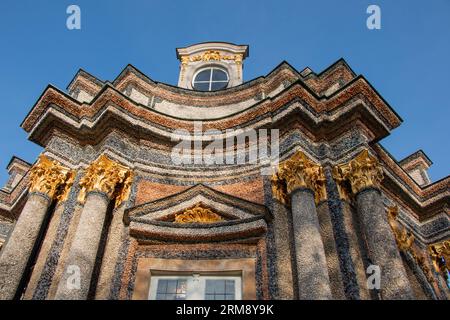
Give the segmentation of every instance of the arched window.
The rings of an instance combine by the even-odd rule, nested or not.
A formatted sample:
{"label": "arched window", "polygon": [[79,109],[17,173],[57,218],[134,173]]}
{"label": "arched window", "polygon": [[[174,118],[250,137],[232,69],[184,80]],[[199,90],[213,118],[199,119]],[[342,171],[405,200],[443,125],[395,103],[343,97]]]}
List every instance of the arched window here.
{"label": "arched window", "polygon": [[195,74],[193,80],[192,85],[195,90],[202,91],[214,91],[223,89],[227,87],[229,81],[229,77],[227,72],[221,68],[215,67],[210,67],[208,68],[202,69]]}

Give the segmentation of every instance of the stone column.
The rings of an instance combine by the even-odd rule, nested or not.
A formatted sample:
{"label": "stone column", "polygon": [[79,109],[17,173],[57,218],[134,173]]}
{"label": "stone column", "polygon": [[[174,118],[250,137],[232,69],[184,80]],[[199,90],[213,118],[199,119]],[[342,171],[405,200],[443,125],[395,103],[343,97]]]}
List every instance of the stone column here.
{"label": "stone column", "polygon": [[322,168],[311,161],[301,152],[298,152],[289,159],[280,164],[278,174],[278,180],[285,181],[287,194],[291,195],[291,205],[294,235],[295,258],[297,268],[298,294],[299,299],[331,299],[332,297],[324,246],[322,241],[316,207],[316,202],[326,199],[325,180]]}
{"label": "stone column", "polygon": [[129,196],[132,174],[128,168],[116,163],[103,155],[88,167],[85,174],[80,183],[82,190],[80,193],[79,201],[84,202],[84,206],[81,215],[75,234],[74,239],[71,245],[62,276],[54,299],[77,300],[87,299],[90,287],[91,279],[94,268],[101,239],[102,230],[111,198],[115,196],[117,205],[119,204]]}
{"label": "stone column", "polygon": [[67,195],[72,184],[74,176],[73,172],[56,162],[51,160],[42,154],[35,165],[31,168],[30,175],[30,185],[28,199],[15,225],[12,233],[0,256],[0,299],[13,299],[16,294],[23,276],[25,272],[32,252],[53,199],[63,200]]}
{"label": "stone column", "polygon": [[414,298],[400,254],[397,248],[396,242],[387,219],[381,197],[381,193],[379,187],[383,177],[383,171],[377,159],[369,154],[366,149],[347,164],[337,166],[335,172],[350,183],[352,192],[356,195],[357,212],[359,217],[366,241],[369,256],[373,264],[379,266],[381,270],[381,282],[380,293],[382,299],[410,299]]}

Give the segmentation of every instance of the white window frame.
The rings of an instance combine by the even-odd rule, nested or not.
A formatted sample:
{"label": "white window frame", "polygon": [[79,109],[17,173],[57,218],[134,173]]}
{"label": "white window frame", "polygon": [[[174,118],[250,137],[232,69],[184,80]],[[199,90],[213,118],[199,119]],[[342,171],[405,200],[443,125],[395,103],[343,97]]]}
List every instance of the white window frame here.
{"label": "white window frame", "polygon": [[[208,83],[208,90],[207,92],[211,91],[211,87],[213,82],[216,83],[226,83],[226,85],[223,89],[224,89],[228,87],[230,80],[229,74],[228,74],[227,70],[224,69],[220,67],[214,66],[207,66],[209,67],[202,68],[197,71],[194,75],[192,79],[192,83],[191,84],[193,89],[196,90],[195,87],[195,83]],[[218,80],[213,81],[212,78],[214,72],[214,68],[222,71],[226,74],[227,78],[226,82],[225,80],[217,81]],[[198,74],[201,72],[207,70],[209,70],[212,69],[210,73],[210,79],[207,81],[197,81],[195,80]],[[219,89],[219,90],[223,90],[221,89]]]}
{"label": "white window frame", "polygon": [[196,273],[191,274],[169,275],[155,275],[150,277],[150,287],[148,297],[149,300],[155,300],[157,291],[158,283],[159,280],[187,280],[186,287],[186,300],[205,300],[206,284],[206,280],[235,280],[235,300],[242,300],[242,277],[234,275],[204,275]]}

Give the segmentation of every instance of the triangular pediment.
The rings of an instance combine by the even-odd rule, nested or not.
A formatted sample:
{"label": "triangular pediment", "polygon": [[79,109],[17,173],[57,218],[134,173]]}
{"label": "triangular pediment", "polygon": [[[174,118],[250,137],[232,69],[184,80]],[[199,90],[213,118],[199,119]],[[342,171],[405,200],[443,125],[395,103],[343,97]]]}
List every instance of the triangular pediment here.
{"label": "triangular pediment", "polygon": [[136,206],[126,211],[126,219],[132,220],[175,221],[175,217],[181,214],[187,210],[191,210],[197,206],[205,211],[208,210],[214,213],[220,217],[222,221],[236,220],[259,217],[266,219],[271,219],[271,215],[269,211],[265,206],[220,192],[202,184],[198,184],[177,194]]}
{"label": "triangular pediment", "polygon": [[143,204],[126,210],[125,215],[125,221],[130,227],[130,234],[140,237],[148,238],[169,239],[175,237],[181,241],[200,241],[216,239],[230,239],[240,237],[254,237],[266,232],[267,228],[267,220],[271,220],[271,214],[265,206],[223,193],[204,185],[200,184],[171,196]]}

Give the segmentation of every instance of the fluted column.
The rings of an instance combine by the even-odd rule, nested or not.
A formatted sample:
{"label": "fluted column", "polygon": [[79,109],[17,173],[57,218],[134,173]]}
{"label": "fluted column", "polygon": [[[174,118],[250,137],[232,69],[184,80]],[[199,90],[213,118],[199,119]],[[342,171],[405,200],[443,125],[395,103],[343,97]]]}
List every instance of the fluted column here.
{"label": "fluted column", "polygon": [[70,247],[69,254],[65,263],[64,271],[54,299],[87,299],[90,287],[92,274],[95,264],[103,227],[107,211],[111,198],[115,197],[117,205],[127,199],[129,195],[131,182],[133,177],[132,173],[128,168],[117,163],[102,155],[99,159],[94,162],[88,167],[84,176],[80,182],[82,189],[80,193],[79,201],[84,202],[84,206],[81,215],[73,241]]}
{"label": "fluted column", "polygon": [[30,175],[30,185],[28,199],[14,227],[13,231],[0,256],[0,299],[13,299],[15,296],[25,271],[36,241],[41,230],[43,222],[53,199],[64,200],[73,182],[74,174],[71,170],[62,166],[57,162],[51,160],[42,154],[35,165],[31,168]]}
{"label": "fluted column", "polygon": [[379,187],[383,177],[383,171],[377,159],[369,154],[366,149],[357,156],[347,164],[340,165],[335,168],[335,177],[338,178],[339,182],[348,181],[351,187],[351,191],[356,197],[357,212],[360,220],[366,241],[369,254],[373,264],[379,266],[381,270],[381,282],[380,293],[382,299],[410,299],[414,297],[396,244],[395,238],[390,228],[382,201],[381,194]]}
{"label": "fluted column", "polygon": [[297,268],[298,294],[299,299],[332,299],[330,283],[324,247],[321,236],[319,222],[317,214],[316,205],[319,201],[326,199],[325,180],[322,168],[311,161],[301,152],[298,152],[289,159],[279,165],[279,170],[273,181],[285,182],[285,190],[280,192],[279,194],[285,193],[290,195],[290,202],[291,206],[293,223],[296,266]]}

